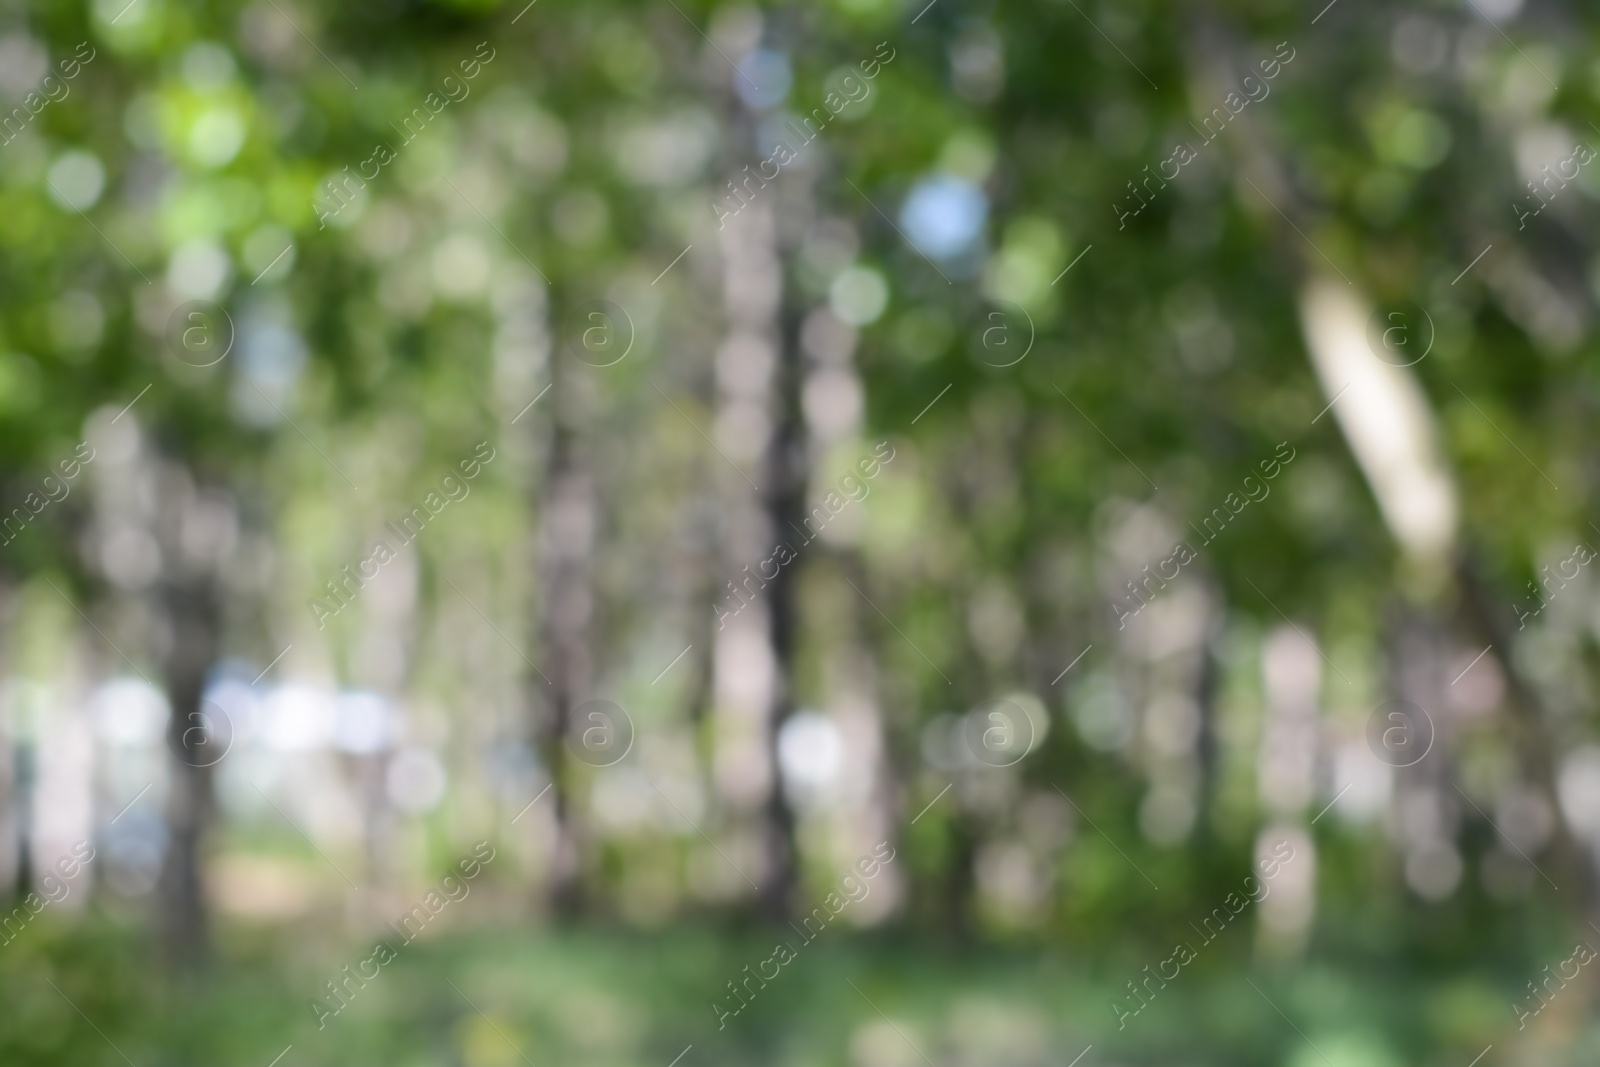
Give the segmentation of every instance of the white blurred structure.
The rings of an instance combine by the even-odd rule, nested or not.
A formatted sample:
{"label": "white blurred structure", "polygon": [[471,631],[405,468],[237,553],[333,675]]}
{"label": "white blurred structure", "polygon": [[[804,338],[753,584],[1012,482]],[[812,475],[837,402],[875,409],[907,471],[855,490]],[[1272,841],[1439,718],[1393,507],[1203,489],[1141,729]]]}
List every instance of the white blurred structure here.
{"label": "white blurred structure", "polygon": [[1455,541],[1459,510],[1454,482],[1440,455],[1437,429],[1426,400],[1410,372],[1379,359],[1367,345],[1367,324],[1373,309],[1351,288],[1322,276],[1307,283],[1300,293],[1301,322],[1317,374],[1337,420],[1395,538],[1410,557],[1421,563],[1447,563]]}

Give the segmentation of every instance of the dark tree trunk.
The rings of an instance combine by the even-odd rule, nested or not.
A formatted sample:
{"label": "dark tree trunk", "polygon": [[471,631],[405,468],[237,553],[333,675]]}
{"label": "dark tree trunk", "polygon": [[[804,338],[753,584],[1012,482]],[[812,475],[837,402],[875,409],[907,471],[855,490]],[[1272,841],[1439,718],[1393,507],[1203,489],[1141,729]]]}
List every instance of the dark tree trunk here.
{"label": "dark tree trunk", "polygon": [[1499,598],[1493,598],[1470,550],[1462,552],[1457,565],[1457,583],[1465,607],[1469,629],[1494,648],[1493,653],[1508,681],[1514,741],[1522,771],[1548,805],[1554,816],[1554,831],[1550,847],[1556,861],[1557,878],[1574,889],[1561,893],[1575,921],[1587,919],[1586,902],[1593,899],[1595,881],[1573,836],[1560,803],[1556,785],[1555,744],[1545,725],[1548,716],[1538,689],[1513,656],[1514,637],[1497,612]]}
{"label": "dark tree trunk", "polygon": [[[23,749],[16,744],[16,726],[5,713],[0,712],[0,900],[9,899],[13,889],[21,890],[24,885],[24,849],[27,807],[22,770]],[[15,602],[12,593],[13,584],[10,573],[0,572],[0,648],[0,666],[10,668]]]}
{"label": "dark tree trunk", "polygon": [[1210,839],[1211,819],[1219,777],[1218,691],[1222,674],[1215,647],[1222,637],[1220,616],[1207,615],[1196,653],[1198,660],[1196,671],[1194,694],[1199,716],[1199,729],[1196,745],[1196,756],[1200,771],[1199,799],[1196,826],[1202,839]]}
{"label": "dark tree trunk", "polygon": [[574,709],[582,700],[589,673],[588,633],[591,607],[587,573],[592,546],[593,510],[592,488],[578,456],[577,434],[570,424],[572,400],[564,353],[556,352],[551,359],[551,443],[540,516],[540,572],[542,576],[537,630],[545,668],[528,682],[536,695],[533,707],[544,706],[534,725],[542,756],[552,779],[556,838],[549,889],[551,905],[560,916],[576,916],[581,906],[582,846],[580,824],[572,801],[572,762],[568,748],[574,728]]}
{"label": "dark tree trunk", "polygon": [[[727,167],[750,199],[721,230],[729,339],[755,348],[770,346],[774,354],[770,374],[752,364],[748,381],[723,386],[726,402],[756,403],[770,413],[772,428],[750,452],[760,457],[760,485],[745,477],[754,489],[761,520],[748,525],[763,530],[759,552],[785,541],[802,556],[800,525],[810,464],[809,444],[799,402],[804,373],[799,344],[801,308],[786,282],[785,256],[803,232],[811,213],[806,175],[797,170],[773,180],[749,177],[747,146],[755,141],[755,120],[730,98],[727,102],[727,125],[737,131]],[[771,785],[756,814],[763,867],[758,892],[758,908],[772,920],[787,918],[799,876],[794,817],[783,791],[776,745],[780,729],[793,712],[794,661],[796,646],[796,581],[803,559],[779,565],[775,575],[741,571],[749,562],[737,556],[753,548],[736,542],[725,546],[736,554],[727,567],[734,580],[761,600],[767,615],[765,639],[775,667],[772,687],[759,711],[765,722],[765,759],[771,770]],[[739,513],[728,525],[744,528],[743,500],[729,506]]]}
{"label": "dark tree trunk", "polygon": [[[763,913],[774,922],[788,917],[799,878],[795,819],[782,786],[778,749],[779,733],[795,709],[794,682],[798,621],[796,582],[803,560],[781,567],[766,587],[770,640],[777,666],[768,737],[769,754],[775,777],[762,814],[766,869],[761,905]],[[800,351],[799,314],[786,290],[781,315],[778,364],[774,395],[778,419],[765,462],[763,504],[774,538],[785,542],[798,533],[805,513],[805,494],[809,475],[808,444],[800,401],[804,370]]]}
{"label": "dark tree trunk", "polygon": [[215,487],[198,486],[187,465],[154,459],[159,501],[153,531],[160,547],[164,573],[156,594],[168,628],[156,643],[170,707],[167,736],[172,772],[166,814],[169,839],[160,877],[160,927],[165,955],[178,966],[195,966],[207,961],[209,948],[207,907],[202,876],[205,836],[214,817],[213,767],[227,756],[234,740],[234,726],[223,709],[203,702],[208,673],[220,654],[224,591],[220,577],[236,540],[237,516],[230,496]]}
{"label": "dark tree trunk", "polygon": [[232,728],[217,709],[203,706],[202,699],[207,673],[217,656],[219,608],[216,585],[209,575],[175,582],[163,597],[171,627],[171,643],[163,665],[171,711],[167,734],[173,775],[166,813],[169,841],[160,878],[160,920],[163,945],[170,961],[191,967],[203,962],[208,954],[207,908],[201,877],[203,838],[214,812],[212,767],[232,738]]}

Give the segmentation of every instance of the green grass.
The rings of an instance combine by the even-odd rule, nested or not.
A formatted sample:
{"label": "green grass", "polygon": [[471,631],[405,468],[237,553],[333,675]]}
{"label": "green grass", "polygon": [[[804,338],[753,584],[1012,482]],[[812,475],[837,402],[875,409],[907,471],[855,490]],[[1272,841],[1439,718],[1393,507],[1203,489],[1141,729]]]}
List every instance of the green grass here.
{"label": "green grass", "polygon": [[[773,1064],[788,1067],[1064,1067],[1092,1043],[1081,1067],[1127,1064],[1258,1065],[1361,1067],[1464,1063],[1514,1027],[1509,1011],[1482,981],[1351,974],[1314,963],[1283,971],[1245,970],[1238,959],[1205,960],[1187,968],[1120,1032],[1108,1005],[1115,988],[1141,972],[1134,959],[1092,964],[1052,950],[965,948],[828,930],[806,946],[790,931],[796,957],[720,1030],[712,1001],[730,1002],[726,984],[771,955],[780,933],[719,933],[693,926],[653,935],[588,928],[558,932],[473,931],[412,942],[319,1028],[311,1002],[327,981],[371,954],[371,943],[236,930],[223,936],[218,962],[204,975],[179,978],[156,966],[148,942],[99,922],[79,926],[41,925],[0,952],[0,1062],[10,1067],[221,1064],[266,1067],[291,1044],[279,1067],[313,1065],[665,1067],[692,1044],[679,1066]],[[1593,1063],[1600,1035],[1592,1026],[1583,1037],[1544,1064]]]}

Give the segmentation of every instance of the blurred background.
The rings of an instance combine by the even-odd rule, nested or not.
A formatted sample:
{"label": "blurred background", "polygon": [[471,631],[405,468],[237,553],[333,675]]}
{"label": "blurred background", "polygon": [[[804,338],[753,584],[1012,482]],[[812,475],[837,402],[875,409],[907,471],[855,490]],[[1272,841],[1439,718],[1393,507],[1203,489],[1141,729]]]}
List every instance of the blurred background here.
{"label": "blurred background", "polygon": [[1600,12],[1563,0],[1103,1],[5,0],[0,19],[0,1054],[4,1064],[943,1067],[1593,1065],[1600,835],[1597,368]]}

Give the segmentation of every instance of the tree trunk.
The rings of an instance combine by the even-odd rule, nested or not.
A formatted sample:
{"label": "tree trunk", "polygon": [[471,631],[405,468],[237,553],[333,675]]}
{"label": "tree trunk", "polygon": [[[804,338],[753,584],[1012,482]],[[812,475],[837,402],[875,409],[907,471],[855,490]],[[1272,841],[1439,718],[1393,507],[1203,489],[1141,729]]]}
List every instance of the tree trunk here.
{"label": "tree trunk", "polygon": [[537,696],[532,706],[545,708],[535,721],[535,734],[554,787],[554,821],[556,833],[549,890],[551,904],[557,913],[571,918],[581,906],[582,841],[571,792],[572,763],[568,747],[574,727],[573,710],[581,701],[590,673],[588,634],[591,611],[588,571],[593,544],[594,506],[592,486],[578,456],[577,435],[571,424],[574,395],[567,377],[573,370],[563,365],[569,354],[557,351],[551,359],[551,440],[548,467],[540,513],[540,568],[542,584],[537,630],[544,662],[544,677],[528,681]]}
{"label": "tree trunk", "polygon": [[[22,882],[25,816],[25,796],[20,779],[21,752],[15,742],[16,734],[15,718],[10,701],[0,702],[0,901],[7,900],[26,883]],[[5,651],[0,657],[0,668],[11,674],[13,624],[16,607],[10,573],[0,574],[0,647]]]}
{"label": "tree trunk", "polygon": [[1469,549],[1461,553],[1457,570],[1458,587],[1465,606],[1468,627],[1493,648],[1493,653],[1508,681],[1511,727],[1522,773],[1544,799],[1555,818],[1550,848],[1555,857],[1556,879],[1575,888],[1561,894],[1575,923],[1587,920],[1586,902],[1594,900],[1595,880],[1573,835],[1558,795],[1554,754],[1556,745],[1545,725],[1549,718],[1539,691],[1512,653],[1516,643],[1495,609],[1505,598],[1491,599],[1491,594]]}
{"label": "tree trunk", "polygon": [[220,577],[237,539],[237,517],[231,498],[221,490],[199,486],[184,463],[153,458],[157,489],[152,525],[164,568],[156,593],[168,627],[163,639],[157,642],[170,708],[167,736],[172,772],[166,812],[169,840],[160,877],[160,926],[165,955],[179,966],[197,966],[209,958],[208,917],[202,874],[204,837],[215,815],[213,767],[230,752],[235,726],[221,708],[203,702],[208,673],[219,656],[224,594]]}
{"label": "tree trunk", "polygon": [[232,736],[231,724],[222,721],[220,709],[202,706],[207,671],[217,657],[219,610],[216,582],[208,575],[175,582],[163,597],[171,627],[171,644],[163,663],[165,682],[171,709],[167,733],[172,772],[167,808],[169,840],[160,879],[162,943],[170,960],[186,967],[201,964],[208,956],[207,909],[201,875],[203,836],[214,814],[213,765]]}
{"label": "tree trunk", "polygon": [[[802,560],[780,568],[766,588],[769,637],[777,670],[771,701],[768,738],[769,756],[774,771],[773,785],[763,810],[763,840],[766,857],[766,883],[762,896],[762,912],[773,922],[788,917],[798,879],[795,817],[782,788],[778,743],[782,728],[794,712],[794,672],[798,631],[797,580]],[[805,515],[805,494],[809,475],[808,444],[800,403],[803,374],[799,336],[799,316],[787,287],[781,313],[777,374],[772,393],[777,424],[765,457],[762,501],[769,528],[777,539],[787,541],[791,532],[797,531]]]}

